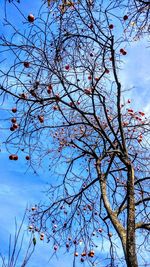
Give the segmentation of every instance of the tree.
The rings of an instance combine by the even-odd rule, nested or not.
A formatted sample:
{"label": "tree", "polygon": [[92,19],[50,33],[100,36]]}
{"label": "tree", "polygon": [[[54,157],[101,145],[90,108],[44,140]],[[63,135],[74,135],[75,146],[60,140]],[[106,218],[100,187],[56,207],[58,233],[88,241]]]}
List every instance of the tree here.
{"label": "tree", "polygon": [[[27,247],[25,251],[23,247],[23,246],[25,234],[25,230],[23,234],[22,235],[23,225],[25,221],[27,211],[25,211],[24,215],[20,224],[18,228],[18,226],[16,220],[15,221],[15,233],[13,237],[13,239],[11,235],[10,234],[9,243],[8,255],[7,257],[0,253],[2,267],[13,267],[18,266],[25,267],[30,259],[34,251],[36,243],[36,239],[34,235],[34,233],[32,233],[32,228],[30,225],[29,230],[31,233],[29,240],[27,242]],[[24,257],[23,255],[24,253]]]}
{"label": "tree", "polygon": [[[136,36],[140,37],[145,33],[143,29],[139,28],[138,19],[141,15],[147,26],[149,7],[148,2],[138,1],[128,2],[135,7],[142,5],[146,6],[146,11],[139,15],[136,9],[134,15],[136,19],[136,25],[131,22],[132,14],[125,13],[127,8],[126,1],[99,2],[87,0],[74,2],[68,1],[57,2],[51,1],[49,10],[44,4],[36,17],[29,13],[20,31],[6,19],[6,23],[13,29],[12,35],[8,38],[1,36],[1,46],[7,58],[7,53],[11,54],[11,61],[8,70],[1,68],[1,96],[5,99],[9,94],[15,102],[10,115],[11,119],[10,134],[6,142],[10,160],[18,160],[18,155],[24,155],[30,166],[35,171],[42,162],[44,157],[48,157],[50,163],[49,168],[51,174],[48,203],[40,205],[30,211],[30,224],[43,241],[45,233],[48,241],[53,240],[54,251],[63,246],[68,250],[74,248],[74,266],[76,257],[81,254],[80,262],[88,261],[93,267],[99,260],[97,250],[102,251],[105,241],[109,241],[108,254],[103,256],[106,261],[105,266],[125,266],[125,262],[128,267],[148,266],[142,255],[144,251],[148,250],[150,224],[148,219],[150,194],[148,190],[149,172],[149,120],[141,110],[133,110],[131,106],[131,99],[124,100],[124,89],[120,77],[123,59],[127,54],[128,43]],[[124,257],[118,255],[117,246],[121,241]],[[84,250],[80,251],[78,244],[82,242]],[[97,248],[97,236],[101,242]],[[132,34],[132,26],[136,28]]]}

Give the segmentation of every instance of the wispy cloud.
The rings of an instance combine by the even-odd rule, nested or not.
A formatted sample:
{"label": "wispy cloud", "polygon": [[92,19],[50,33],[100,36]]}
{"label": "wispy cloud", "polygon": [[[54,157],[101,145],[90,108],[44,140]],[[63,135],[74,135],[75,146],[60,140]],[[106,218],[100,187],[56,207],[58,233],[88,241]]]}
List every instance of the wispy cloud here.
{"label": "wispy cloud", "polygon": [[123,84],[124,89],[127,89],[132,88],[132,90],[127,91],[126,96],[127,98],[131,98],[134,107],[141,109],[148,113],[150,110],[150,103],[149,105],[150,93],[149,87],[150,79],[150,75],[148,66],[150,61],[150,56],[149,49],[145,47],[147,47],[147,41],[145,40],[141,40],[143,41],[133,42],[128,49],[128,53],[124,63],[123,65],[123,69],[120,73],[121,80]]}

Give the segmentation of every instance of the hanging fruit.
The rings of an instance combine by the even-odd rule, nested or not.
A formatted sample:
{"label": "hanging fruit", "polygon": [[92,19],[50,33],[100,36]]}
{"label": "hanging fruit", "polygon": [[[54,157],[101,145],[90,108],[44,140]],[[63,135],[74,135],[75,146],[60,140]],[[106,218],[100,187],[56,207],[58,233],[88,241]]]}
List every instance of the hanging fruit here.
{"label": "hanging fruit", "polygon": [[128,16],[126,15],[124,15],[123,18],[124,21],[128,20]]}
{"label": "hanging fruit", "polygon": [[28,21],[31,23],[33,23],[35,19],[36,18],[32,15],[34,14],[29,14],[28,17]]}

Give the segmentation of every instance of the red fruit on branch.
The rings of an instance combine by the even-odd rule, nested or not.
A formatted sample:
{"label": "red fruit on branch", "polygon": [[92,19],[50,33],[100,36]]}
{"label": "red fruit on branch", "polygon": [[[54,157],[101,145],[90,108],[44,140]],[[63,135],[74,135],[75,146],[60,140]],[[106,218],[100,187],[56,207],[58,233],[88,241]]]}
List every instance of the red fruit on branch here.
{"label": "red fruit on branch", "polygon": [[59,110],[59,107],[55,105],[54,107],[53,105],[53,110]]}
{"label": "red fruit on branch", "polygon": [[139,111],[139,113],[142,117],[143,116],[146,114],[143,112]]}
{"label": "red fruit on branch", "polygon": [[124,15],[123,18],[124,21],[128,19],[128,16],[126,15]]}
{"label": "red fruit on branch", "polygon": [[110,71],[106,68],[105,71],[105,73],[109,74]]}
{"label": "red fruit on branch", "polygon": [[91,80],[92,78],[92,76],[90,74],[88,77],[88,80]]}
{"label": "red fruit on branch", "polygon": [[32,15],[34,14],[29,14],[28,17],[28,21],[31,23],[33,23],[35,19],[36,18]]}
{"label": "red fruit on branch", "polygon": [[17,112],[17,108],[12,108],[12,112],[15,113]]}
{"label": "red fruit on branch", "polygon": [[23,63],[25,68],[29,68],[30,64],[29,62],[25,62]]}
{"label": "red fruit on branch", "polygon": [[95,252],[93,251],[95,250],[91,250],[88,254],[89,257],[94,257]]}
{"label": "red fruit on branch", "polygon": [[13,126],[14,129],[16,129],[20,126],[16,123],[14,123]]}
{"label": "red fruit on branch", "polygon": [[35,229],[34,228],[34,226],[33,225],[29,225],[28,229],[31,230]]}
{"label": "red fruit on branch", "polygon": [[113,23],[112,25],[111,23],[109,26],[109,29],[113,29],[114,27]]}
{"label": "red fruit on branch", "polygon": [[44,233],[41,233],[40,236],[44,238]]}
{"label": "red fruit on branch", "polygon": [[15,131],[15,129],[12,125],[10,128],[10,131]]}
{"label": "red fruit on branch", "polygon": [[51,94],[52,90],[52,85],[50,85],[52,84],[48,85],[47,93],[50,94]]}
{"label": "red fruit on branch", "polygon": [[89,203],[87,206],[91,212],[93,209],[93,208]]}
{"label": "red fruit on branch", "polygon": [[128,18],[127,14],[126,16],[125,14],[123,17],[123,20],[127,20]]}
{"label": "red fruit on branch", "polygon": [[78,252],[75,252],[74,255],[75,256],[77,257],[79,255]]}
{"label": "red fruit on branch", "polygon": [[122,55],[126,55],[128,53],[122,48],[121,47],[120,52]]}
{"label": "red fruit on branch", "polygon": [[55,252],[56,250],[57,252],[58,247],[56,244],[54,247]]}
{"label": "red fruit on branch", "polygon": [[30,156],[27,155],[26,158],[26,160],[30,160]]}
{"label": "red fruit on branch", "polygon": [[11,121],[12,123],[16,123],[17,119],[16,121],[16,118],[12,118]]}
{"label": "red fruit on branch", "polygon": [[93,29],[93,24],[89,24],[89,28],[92,29]]}
{"label": "red fruit on branch", "polygon": [[14,155],[10,155],[9,158],[11,160],[13,160]]}
{"label": "red fruit on branch", "polygon": [[67,227],[67,223],[65,222],[63,226],[65,229]]}
{"label": "red fruit on branch", "polygon": [[18,160],[18,156],[16,155],[14,155],[13,158],[13,160]]}
{"label": "red fruit on branch", "polygon": [[47,89],[47,93],[50,94],[51,94],[51,90]]}
{"label": "red fruit on branch", "polygon": [[70,247],[69,243],[66,243],[66,248],[69,248]]}
{"label": "red fruit on branch", "polygon": [[42,123],[44,122],[44,117],[40,115],[38,115],[38,118],[41,124]]}
{"label": "red fruit on branch", "polygon": [[128,109],[129,114],[130,113],[133,113],[134,112],[133,109]]}
{"label": "red fruit on branch", "polygon": [[20,97],[24,99],[27,99],[27,95],[24,93],[18,95],[20,96]]}
{"label": "red fruit on branch", "polygon": [[122,55],[126,55],[128,53],[124,50],[122,54]]}
{"label": "red fruit on branch", "polygon": [[68,104],[72,107],[75,105],[73,104],[75,103],[71,102]]}
{"label": "red fruit on branch", "polygon": [[85,94],[90,95],[92,92],[93,91],[89,88],[84,90]]}
{"label": "red fruit on branch", "polygon": [[30,209],[33,211],[37,210],[38,209],[34,206]]}
{"label": "red fruit on branch", "polygon": [[120,50],[120,53],[123,53],[124,51],[124,49],[122,47]]}
{"label": "red fruit on branch", "polygon": [[82,252],[81,256],[84,256],[82,257],[86,256],[86,252],[84,252],[86,251]]}
{"label": "red fruit on branch", "polygon": [[33,97],[36,97],[36,94],[34,90],[32,89],[31,88],[30,92]]}
{"label": "red fruit on branch", "polygon": [[49,84],[48,87],[48,89],[52,90],[52,88],[53,88],[51,84]]}
{"label": "red fruit on branch", "polygon": [[66,70],[69,70],[70,68],[69,64],[68,66],[67,64],[65,67]]}
{"label": "red fruit on branch", "polygon": [[60,95],[59,94],[55,94],[56,100],[57,103],[60,99]]}

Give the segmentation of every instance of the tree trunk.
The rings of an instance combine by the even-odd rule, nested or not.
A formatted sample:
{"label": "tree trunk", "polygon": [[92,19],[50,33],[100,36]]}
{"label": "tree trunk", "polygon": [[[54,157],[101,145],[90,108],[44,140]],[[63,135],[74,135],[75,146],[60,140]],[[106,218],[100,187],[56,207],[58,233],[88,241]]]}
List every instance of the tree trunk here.
{"label": "tree trunk", "polygon": [[127,230],[126,249],[126,257],[127,267],[138,267],[137,257],[136,252],[135,231],[135,208],[134,189],[134,170],[131,164],[128,167],[128,172],[127,191]]}

